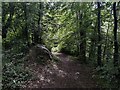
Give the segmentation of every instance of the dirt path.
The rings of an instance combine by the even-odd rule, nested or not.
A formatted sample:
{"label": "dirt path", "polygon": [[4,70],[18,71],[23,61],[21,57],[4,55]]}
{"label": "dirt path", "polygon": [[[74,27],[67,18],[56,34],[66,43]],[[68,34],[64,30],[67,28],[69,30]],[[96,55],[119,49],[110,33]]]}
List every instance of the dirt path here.
{"label": "dirt path", "polygon": [[52,63],[48,65],[42,66],[33,62],[30,61],[27,66],[26,68],[31,72],[32,72],[33,77],[32,78],[32,79],[27,82],[23,87],[30,88],[97,88],[97,84],[95,82],[92,78],[92,70],[88,67],[85,65],[79,64],[79,63],[72,60],[70,60],[69,56],[65,54],[61,53],[56,53],[55,55],[59,57],[60,59],[60,61]]}

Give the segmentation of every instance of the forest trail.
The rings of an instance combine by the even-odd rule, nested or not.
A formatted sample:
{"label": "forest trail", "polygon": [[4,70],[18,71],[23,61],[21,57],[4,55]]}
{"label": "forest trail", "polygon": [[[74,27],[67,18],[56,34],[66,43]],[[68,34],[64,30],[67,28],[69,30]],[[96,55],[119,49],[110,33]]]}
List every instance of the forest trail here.
{"label": "forest trail", "polygon": [[27,67],[25,68],[29,69],[30,73],[31,71],[33,76],[32,79],[27,82],[26,83],[23,87],[28,88],[96,88],[98,87],[96,82],[92,78],[92,69],[87,66],[83,64],[80,64],[76,61],[71,60],[69,56],[65,54],[61,53],[55,53],[53,54],[60,58],[61,59],[57,62],[53,62],[50,64],[43,66],[40,65],[35,63],[36,62],[29,61],[29,63],[27,63]]}

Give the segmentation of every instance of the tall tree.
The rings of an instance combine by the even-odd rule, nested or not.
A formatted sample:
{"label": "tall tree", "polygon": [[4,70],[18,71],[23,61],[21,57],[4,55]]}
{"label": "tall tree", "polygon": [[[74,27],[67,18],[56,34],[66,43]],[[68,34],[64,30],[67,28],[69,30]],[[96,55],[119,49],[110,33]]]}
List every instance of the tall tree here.
{"label": "tall tree", "polygon": [[34,35],[34,42],[37,43],[41,43],[42,45],[42,21],[43,7],[43,2],[39,2],[38,5],[38,15],[37,13],[38,18],[37,23],[37,28],[39,29],[35,30]]}
{"label": "tall tree", "polygon": [[101,47],[101,11],[100,2],[97,2],[98,10],[98,50],[97,54],[98,54],[97,60],[98,66],[101,66],[102,62],[101,64],[101,54],[102,50]]}
{"label": "tall tree", "polygon": [[118,55],[119,57],[118,50],[118,43],[117,30],[118,25],[117,24],[117,20],[116,7],[116,2],[114,2],[113,5],[113,9],[114,23],[114,31],[113,29],[114,35],[114,65],[116,66],[118,63],[118,57],[119,59]]}
{"label": "tall tree", "polygon": [[29,41],[28,28],[28,17],[27,13],[28,15],[27,8],[27,3],[25,1],[24,6],[24,16],[25,22],[23,34],[24,35],[27,42],[28,47],[29,45]]}
{"label": "tall tree", "polygon": [[[2,38],[6,38],[6,37],[8,30],[7,30],[11,25],[12,20],[14,13],[14,6],[12,2],[10,2],[9,5],[9,9],[8,10],[9,14],[6,13],[6,10],[3,9],[5,9],[4,5],[5,7],[4,3],[5,4],[4,2],[3,4],[2,7],[3,5],[2,14],[3,18],[2,19],[3,24],[2,25]],[[6,17],[7,14],[9,16],[7,20],[6,22],[6,19],[7,15]]]}
{"label": "tall tree", "polygon": [[[79,31],[80,37],[80,50],[79,57],[81,61],[86,62],[86,30],[82,27],[85,25],[82,25],[86,23],[83,23],[83,18],[85,15],[85,13],[81,10],[79,10],[79,15],[78,13],[79,17],[79,24],[80,28],[79,26],[80,32]],[[83,6],[83,2],[81,5]]]}

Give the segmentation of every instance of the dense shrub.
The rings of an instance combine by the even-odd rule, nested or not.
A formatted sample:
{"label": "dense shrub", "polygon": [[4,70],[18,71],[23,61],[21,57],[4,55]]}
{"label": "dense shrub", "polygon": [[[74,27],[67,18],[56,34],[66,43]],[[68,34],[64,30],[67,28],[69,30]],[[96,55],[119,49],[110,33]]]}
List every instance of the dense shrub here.
{"label": "dense shrub", "polygon": [[100,81],[101,79],[100,83],[105,87],[114,88],[120,88],[120,66],[116,67],[114,66],[112,62],[110,62],[106,63],[103,67],[99,67],[98,66],[97,71],[100,71],[99,76]]}
{"label": "dense shrub", "polygon": [[25,44],[21,44],[21,42],[18,46],[18,44],[14,44],[11,48],[7,49],[4,49],[6,47],[3,47],[3,57],[2,59],[3,63],[2,76],[3,76],[2,79],[2,85],[3,83],[2,88],[4,90],[8,90],[8,88],[12,90],[15,90],[13,89],[18,88],[22,86],[25,82],[31,75],[24,69],[24,64],[25,58],[24,58],[26,55],[27,48]]}
{"label": "dense shrub", "polygon": [[11,62],[12,63],[7,63],[3,68],[3,74],[2,85],[3,83],[2,89],[4,90],[8,90],[8,88],[12,90],[14,90],[16,88],[20,88],[30,76],[28,72],[24,70],[24,68],[23,67],[19,65],[15,65]]}

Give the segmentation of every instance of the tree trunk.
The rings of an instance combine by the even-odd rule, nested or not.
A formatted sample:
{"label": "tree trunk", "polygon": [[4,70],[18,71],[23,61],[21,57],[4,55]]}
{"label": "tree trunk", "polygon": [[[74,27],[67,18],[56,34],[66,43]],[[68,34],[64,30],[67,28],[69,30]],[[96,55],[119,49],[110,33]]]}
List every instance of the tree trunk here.
{"label": "tree trunk", "polygon": [[82,27],[82,20],[83,16],[82,12],[79,11],[79,16],[80,24],[79,22],[80,30],[80,51],[79,55],[80,61],[84,62],[85,64],[86,62],[86,32]]}
{"label": "tree trunk", "polygon": [[101,13],[100,6],[100,2],[97,2],[98,10],[98,48],[97,57],[98,55],[97,60],[98,66],[101,66],[102,65],[101,58],[101,51],[102,53],[101,44]]}
{"label": "tree trunk", "polygon": [[39,2],[39,6],[38,17],[38,30],[36,30],[35,34],[36,32],[35,37],[35,43],[43,44],[42,43],[42,24],[41,26],[42,22],[42,18],[43,10],[42,12],[43,8],[42,5],[43,7],[42,2]]}
{"label": "tree trunk", "polygon": [[[96,54],[95,56],[96,52],[96,45],[97,47],[96,43],[97,45],[96,40],[97,42],[96,38],[97,34],[96,35],[97,29],[97,20],[96,20],[94,29],[92,37],[90,38],[91,40],[90,48],[89,53],[89,60],[92,61],[96,59]],[[96,63],[96,62],[95,61],[95,63]]]}
{"label": "tree trunk", "polygon": [[27,13],[28,15],[27,8],[27,3],[25,1],[24,6],[24,15],[25,23],[25,27],[23,33],[23,37],[24,35],[27,42],[28,47],[29,45],[29,40],[28,29],[28,25],[27,16],[28,18]]}
{"label": "tree trunk", "polygon": [[76,40],[76,44],[77,48],[77,55],[78,57],[80,52],[78,51],[80,51],[79,47],[80,49],[79,42],[80,41],[78,37],[79,37],[80,37],[79,32],[79,13],[80,12],[76,11],[76,17],[77,23],[76,21],[77,26],[76,30],[77,28],[76,35],[76,39],[78,38],[78,40]]}
{"label": "tree trunk", "polygon": [[[12,18],[14,14],[14,7],[12,2],[9,3],[9,12],[10,12],[10,15],[9,18],[7,19],[7,22],[5,23],[5,11],[4,11],[4,7],[3,8],[2,10],[3,10],[2,13],[3,18],[2,18],[2,23],[4,24],[2,25],[2,38],[6,38],[7,37],[7,33],[8,31],[7,30],[10,26],[12,21]],[[4,5],[3,5],[4,6]]]}
{"label": "tree trunk", "polygon": [[117,66],[118,64],[118,56],[119,58],[118,49],[118,45],[117,32],[117,21],[116,8],[116,2],[114,2],[113,5],[113,9],[114,23],[114,31],[113,29],[114,35],[114,65]]}
{"label": "tree trunk", "polygon": [[[106,36],[105,40],[105,44],[103,52],[103,61],[105,64],[105,58],[106,56],[105,57],[107,49],[108,45],[108,40],[109,32],[108,34],[109,30],[109,28],[110,26],[108,22],[108,28],[105,36]],[[107,61],[106,60],[106,62],[107,62]]]}

